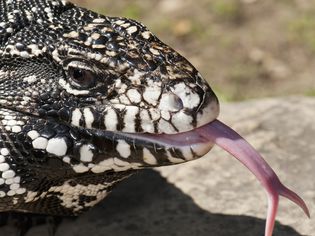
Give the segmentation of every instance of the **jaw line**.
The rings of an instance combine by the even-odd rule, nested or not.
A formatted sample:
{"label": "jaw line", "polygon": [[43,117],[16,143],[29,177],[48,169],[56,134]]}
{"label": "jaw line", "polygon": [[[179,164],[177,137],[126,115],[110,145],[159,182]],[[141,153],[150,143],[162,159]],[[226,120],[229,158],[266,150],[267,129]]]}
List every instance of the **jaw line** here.
{"label": "jaw line", "polygon": [[[110,131],[95,129],[87,129],[83,127],[72,126],[65,122],[55,119],[51,119],[55,122],[78,128],[79,129],[88,130],[101,137],[124,138],[136,141],[141,141],[155,144],[159,144],[166,147],[203,147],[205,151],[203,155],[207,153],[215,143],[216,144],[231,154],[249,169],[258,179],[266,190],[268,198],[268,209],[265,236],[271,236],[273,229],[280,195],[289,199],[301,207],[305,213],[309,218],[310,214],[309,211],[304,201],[295,193],[283,185],[273,170],[251,145],[244,140],[239,134],[218,120],[214,120],[202,126],[189,131],[175,134],[159,134],[137,133],[127,133],[116,131]],[[48,120],[49,119],[27,112],[21,111],[0,105],[0,108],[5,109],[38,119]]]}

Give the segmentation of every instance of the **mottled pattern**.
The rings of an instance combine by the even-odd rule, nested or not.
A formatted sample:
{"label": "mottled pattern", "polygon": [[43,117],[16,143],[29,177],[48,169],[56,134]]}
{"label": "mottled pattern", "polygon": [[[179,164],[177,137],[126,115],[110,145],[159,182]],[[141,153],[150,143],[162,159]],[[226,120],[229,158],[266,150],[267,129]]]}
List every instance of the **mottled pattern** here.
{"label": "mottled pattern", "polygon": [[133,20],[115,17],[106,17],[59,0],[0,0],[0,7],[0,159],[0,211],[24,211],[57,215],[67,215],[76,214],[91,207],[104,198],[116,183],[132,174],[135,170],[148,167],[176,164],[195,159],[207,153],[212,146],[174,146],[135,136],[129,134],[149,133],[153,135],[182,133],[203,125],[215,119],[219,112],[217,99],[211,89],[193,66],[175,51],[163,43],[144,26]]}

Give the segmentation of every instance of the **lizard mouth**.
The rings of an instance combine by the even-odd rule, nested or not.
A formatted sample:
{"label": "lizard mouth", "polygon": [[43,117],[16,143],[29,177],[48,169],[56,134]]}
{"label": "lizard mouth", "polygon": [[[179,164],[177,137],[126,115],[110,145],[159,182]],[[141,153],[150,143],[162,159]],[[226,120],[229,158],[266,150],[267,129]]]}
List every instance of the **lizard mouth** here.
{"label": "lizard mouth", "polygon": [[[288,198],[302,208],[305,214],[309,216],[309,212],[307,207],[303,200],[295,193],[283,185],[273,170],[254,148],[243,139],[240,135],[217,119],[211,120],[206,123],[194,129],[184,132],[173,134],[132,133],[117,131],[107,131],[99,129],[84,129],[92,132],[95,142],[103,153],[103,156],[107,156],[108,147],[116,145],[116,149],[122,158],[119,160],[116,158],[108,158],[91,169],[92,172],[99,173],[112,169],[113,164],[116,164],[117,171],[121,171],[140,168],[175,164],[195,159],[204,155],[216,144],[234,156],[252,172],[261,183],[266,191],[268,198],[268,210],[265,236],[271,236],[273,229],[279,201],[279,195]],[[35,118],[40,118],[33,114],[28,114],[21,112],[25,115],[31,116]],[[143,160],[139,160],[140,155],[138,151],[142,151]],[[132,147],[134,155],[129,152]],[[83,129],[81,126],[76,128]]]}
{"label": "lizard mouth", "polygon": [[195,129],[187,132],[175,134],[162,134],[158,135],[146,134],[125,134],[127,137],[139,139],[145,141],[158,143],[164,146],[180,147],[183,148],[188,146],[202,152],[201,153],[211,149],[214,144],[216,144],[231,154],[249,169],[256,177],[259,180],[266,191],[268,198],[268,212],[265,232],[265,236],[271,236],[273,229],[279,201],[279,195],[287,198],[302,208],[306,215],[309,216],[309,211],[304,201],[295,193],[283,185],[273,170],[257,151],[236,132],[218,120],[215,119],[211,122]]}

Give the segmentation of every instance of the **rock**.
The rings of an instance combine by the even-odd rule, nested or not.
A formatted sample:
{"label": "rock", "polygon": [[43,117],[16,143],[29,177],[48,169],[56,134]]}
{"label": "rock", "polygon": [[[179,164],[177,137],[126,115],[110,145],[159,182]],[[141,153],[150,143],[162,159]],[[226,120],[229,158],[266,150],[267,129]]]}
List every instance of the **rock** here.
{"label": "rock", "polygon": [[[211,235],[218,236],[244,236],[263,235],[266,211],[266,197],[259,183],[246,168],[226,153],[218,148],[214,148],[208,155],[198,160],[180,165],[147,170],[135,175],[116,188],[110,196],[99,205],[75,220],[64,220],[58,229],[57,236],[110,235],[132,236],[145,235],[179,235],[183,236],[194,235],[207,236]],[[255,146],[277,173],[283,183],[290,187],[302,196],[307,203],[312,214],[315,210],[315,146],[314,142],[315,132],[315,98],[294,97],[268,99],[228,104],[223,104],[220,119],[234,128]],[[292,203],[285,199],[281,199],[275,232],[276,236],[291,236],[314,235],[315,229],[314,217],[310,220],[305,217],[300,209]],[[26,235],[48,235],[46,227],[35,227]],[[0,230],[1,235],[9,235],[11,228],[5,227]]]}
{"label": "rock", "polygon": [[[294,97],[292,98],[284,98],[268,99],[229,104],[223,104],[219,119],[230,125],[251,143],[262,155],[276,172],[281,180],[300,195],[306,202],[312,214],[315,209],[315,114],[315,98]],[[266,197],[258,181],[236,160],[219,148],[215,148],[207,156],[196,161],[179,166],[166,167],[159,170],[162,175],[186,194],[190,196],[199,207],[211,213],[220,213],[226,215],[234,215],[239,217],[243,215],[252,216],[256,219],[265,219],[267,203]],[[314,235],[315,229],[315,222],[314,217],[310,220],[306,218],[298,207],[286,199],[280,199],[280,206],[277,219],[280,223],[275,231],[275,235]],[[263,235],[263,230],[258,231],[248,226],[247,231],[248,235]],[[233,231],[231,235],[245,235],[241,228],[235,227],[237,231]],[[297,231],[290,233],[283,228],[284,224]],[[224,232],[213,235],[230,235]],[[227,228],[229,223],[223,222]],[[240,219],[239,223],[244,224]]]}

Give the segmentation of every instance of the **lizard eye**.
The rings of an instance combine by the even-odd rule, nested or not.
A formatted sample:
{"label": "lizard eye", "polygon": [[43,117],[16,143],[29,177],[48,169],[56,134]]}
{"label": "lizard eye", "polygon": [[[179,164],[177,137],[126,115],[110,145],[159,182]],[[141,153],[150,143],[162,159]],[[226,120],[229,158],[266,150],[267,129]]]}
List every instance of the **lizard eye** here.
{"label": "lizard eye", "polygon": [[89,70],[84,69],[76,67],[69,67],[68,69],[68,73],[70,77],[71,81],[70,81],[72,85],[78,88],[85,89],[87,89],[92,87],[95,85],[96,79],[97,77],[95,73]]}

